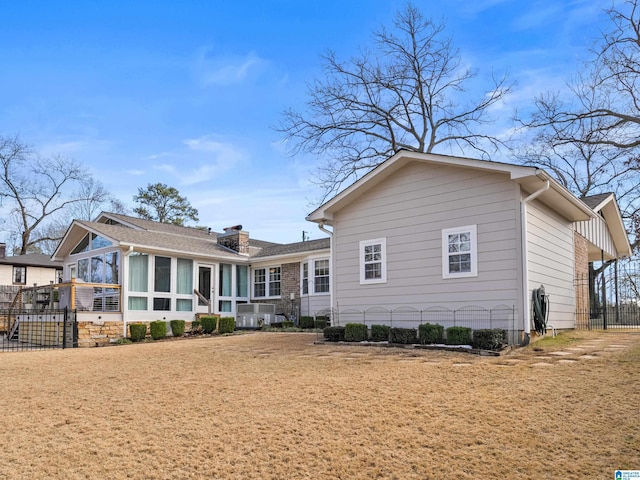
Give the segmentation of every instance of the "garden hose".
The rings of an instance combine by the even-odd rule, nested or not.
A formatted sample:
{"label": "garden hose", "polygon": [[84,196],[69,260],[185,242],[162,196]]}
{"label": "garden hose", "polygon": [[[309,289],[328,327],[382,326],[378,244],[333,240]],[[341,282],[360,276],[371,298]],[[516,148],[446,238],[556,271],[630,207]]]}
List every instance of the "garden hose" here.
{"label": "garden hose", "polygon": [[532,297],[534,320],[534,327],[536,332],[540,335],[546,334],[546,330],[549,311],[549,302],[548,297],[545,293],[544,285],[541,285],[539,289],[534,289]]}

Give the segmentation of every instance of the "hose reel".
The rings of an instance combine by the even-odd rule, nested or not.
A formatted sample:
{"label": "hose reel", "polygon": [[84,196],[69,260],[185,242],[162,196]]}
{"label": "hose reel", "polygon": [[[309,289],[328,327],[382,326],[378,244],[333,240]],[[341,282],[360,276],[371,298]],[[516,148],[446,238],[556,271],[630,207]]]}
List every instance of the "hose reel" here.
{"label": "hose reel", "polygon": [[534,289],[532,293],[533,317],[535,331],[540,335],[546,335],[549,311],[549,296],[545,294],[545,289],[542,284],[538,289]]}

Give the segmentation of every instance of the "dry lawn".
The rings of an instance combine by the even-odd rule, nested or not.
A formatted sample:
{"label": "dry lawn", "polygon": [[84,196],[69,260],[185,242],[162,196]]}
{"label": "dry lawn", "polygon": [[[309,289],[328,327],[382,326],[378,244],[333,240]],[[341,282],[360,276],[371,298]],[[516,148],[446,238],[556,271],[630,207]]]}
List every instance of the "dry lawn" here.
{"label": "dry lawn", "polygon": [[522,349],[497,358],[433,351],[314,344],[315,334],[260,333],[92,349],[0,354],[0,478],[49,479],[178,479],[201,478],[240,479],[496,479],[612,479],[615,469],[640,469],[640,333],[587,333],[580,333],[574,344]]}

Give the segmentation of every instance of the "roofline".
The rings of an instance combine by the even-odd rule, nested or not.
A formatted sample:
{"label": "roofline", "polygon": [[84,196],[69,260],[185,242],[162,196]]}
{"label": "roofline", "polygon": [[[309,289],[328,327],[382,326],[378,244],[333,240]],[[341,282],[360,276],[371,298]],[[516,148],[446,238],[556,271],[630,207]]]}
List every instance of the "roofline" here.
{"label": "roofline", "polygon": [[309,250],[295,253],[284,254],[264,256],[260,257],[256,256],[249,259],[253,262],[259,262],[264,261],[279,260],[296,258],[302,256],[308,256],[308,255],[321,252],[330,254],[331,249],[330,248],[325,248],[313,250]]}

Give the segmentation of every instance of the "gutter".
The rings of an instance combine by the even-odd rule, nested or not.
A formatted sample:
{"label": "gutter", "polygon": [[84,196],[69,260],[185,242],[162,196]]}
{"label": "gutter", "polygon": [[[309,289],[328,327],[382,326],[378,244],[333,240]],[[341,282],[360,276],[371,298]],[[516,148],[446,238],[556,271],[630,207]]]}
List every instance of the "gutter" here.
{"label": "gutter", "polygon": [[128,309],[124,307],[128,304],[128,298],[127,289],[123,288],[124,286],[124,279],[128,277],[129,266],[129,262],[128,257],[133,253],[134,249],[134,245],[129,245],[127,251],[124,252],[124,256],[128,259],[123,263],[123,267],[126,262],[126,270],[123,268],[123,277],[121,281],[121,305],[123,325],[123,338],[127,338],[127,318]]}
{"label": "gutter", "polygon": [[318,228],[323,232],[329,235],[330,241],[330,255],[329,259],[330,263],[329,267],[330,269],[330,308],[333,313],[334,307],[334,301],[335,277],[333,256],[335,251],[333,247],[334,232],[325,228],[324,223],[318,223]]}
{"label": "gutter", "polygon": [[550,181],[546,179],[543,187],[529,195],[521,201],[521,240],[522,262],[522,283],[523,305],[524,335],[525,335],[524,342],[525,345],[529,343],[531,328],[531,320],[530,316],[531,306],[531,299],[528,293],[528,283],[529,279],[528,270],[528,251],[527,210],[527,204],[545,192],[550,188]]}

